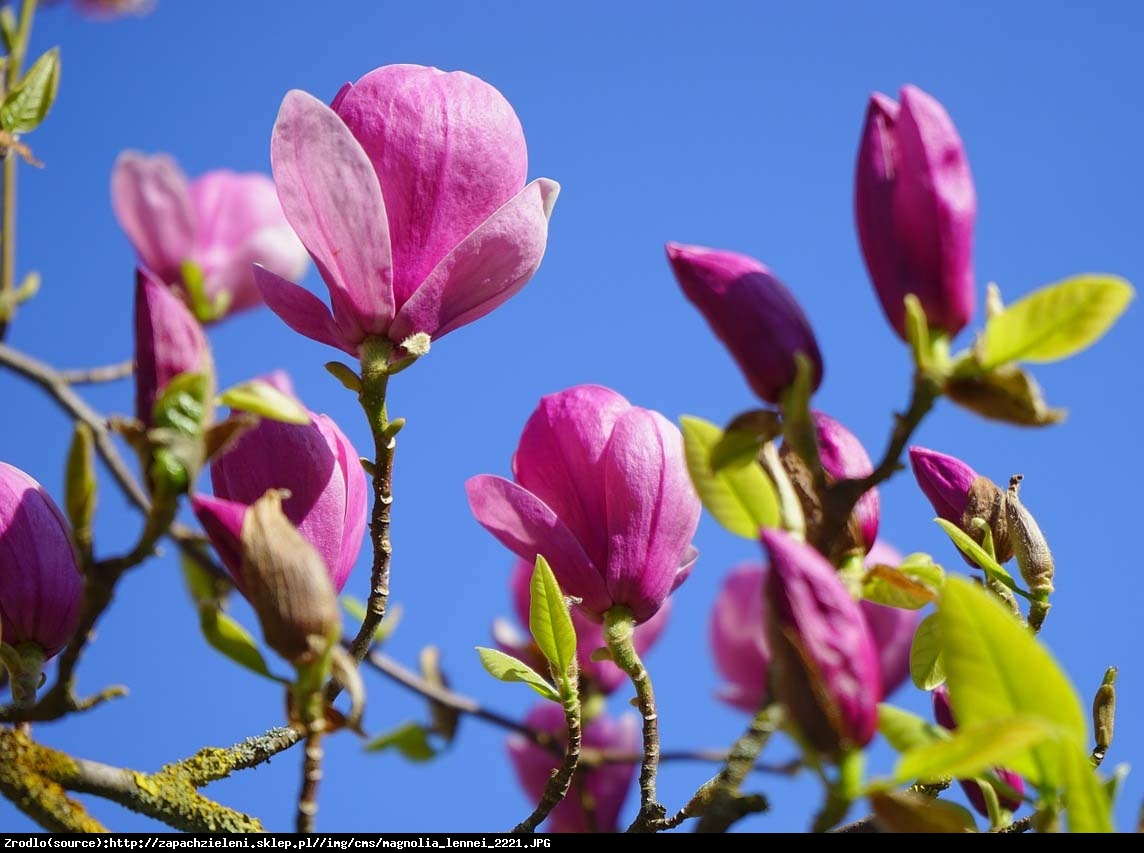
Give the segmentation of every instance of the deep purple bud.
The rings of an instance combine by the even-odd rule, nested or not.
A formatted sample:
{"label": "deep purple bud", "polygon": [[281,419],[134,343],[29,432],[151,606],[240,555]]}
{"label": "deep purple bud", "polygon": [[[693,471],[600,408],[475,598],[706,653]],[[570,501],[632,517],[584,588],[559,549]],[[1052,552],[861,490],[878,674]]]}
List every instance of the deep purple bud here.
{"label": "deep purple bud", "polygon": [[[628,681],[628,677],[611,661],[591,661],[591,653],[605,646],[602,625],[591,621],[578,607],[572,607],[571,615],[577,638],[577,655],[582,687],[588,680],[602,693],[609,694]],[[518,658],[538,672],[547,672],[548,664],[530,637],[520,632],[503,620],[496,620],[493,630],[494,638],[503,651]],[[515,615],[522,626],[528,627],[530,608],[530,586],[534,564],[519,559],[515,564],[510,579],[510,591]],[[642,656],[657,642],[667,623],[672,608],[669,598],[655,615],[635,628],[633,640],[637,653]]]}
{"label": "deep purple bud", "polygon": [[772,565],[765,582],[767,609],[767,637],[774,660],[773,686],[777,699],[783,703],[808,743],[828,756],[836,756],[848,748],[862,748],[873,738],[877,720],[876,708],[884,693],[874,639],[858,602],[853,599],[834,567],[815,549],[779,530],[762,530],[761,537]]}
{"label": "deep purple bud", "polygon": [[[291,493],[282,506],[284,514],[325,561],[335,590],[341,591],[359,554],[365,530],[368,487],[357,453],[347,437],[328,416],[311,412],[310,425],[289,424],[265,419],[238,439],[234,446],[211,462],[211,479],[216,497],[195,496],[191,503],[229,570],[239,579],[241,549],[237,547],[246,509],[271,489],[286,489]],[[286,378],[279,374],[265,378],[285,393],[292,393]]]}
{"label": "deep purple bud", "polygon": [[136,418],[146,426],[151,426],[155,402],[170,381],[180,374],[213,370],[209,347],[200,325],[182,301],[165,286],[141,269],[137,271],[137,283],[135,299],[135,354]]}
{"label": "deep purple bud", "polygon": [[813,332],[803,311],[787,287],[762,264],[746,255],[694,246],[668,243],[666,247],[669,260],[684,294],[701,312],[714,332],[733,356],[754,392],[766,402],[778,403],[781,395],[792,383],[796,375],[795,353],[801,352],[810,360],[812,367],[812,391],[819,387],[823,372],[822,358]]}
{"label": "deep purple bud", "polygon": [[910,461],[919,486],[939,516],[956,525],[980,544],[985,534],[972,525],[972,519],[980,517],[989,525],[998,562],[1006,562],[1013,554],[1009,535],[1005,509],[1005,493],[994,483],[957,458],[928,449],[915,446],[909,448]]}
{"label": "deep purple bud", "polygon": [[[932,691],[934,718],[939,725],[948,730],[953,730],[957,728],[949,698],[949,693],[946,685],[940,685]],[[959,780],[961,786],[971,804],[982,815],[988,818],[988,811],[984,797],[979,784],[971,780]],[[1025,789],[1022,777],[1012,771],[1001,768],[993,768],[998,778],[1011,788],[1018,794],[1023,794]],[[1001,807],[1010,812],[1016,811],[1021,805],[1021,800],[1004,796],[1001,791],[997,791]]]}
{"label": "deep purple bud", "polygon": [[77,625],[84,586],[64,516],[49,495],[37,481],[13,466],[0,462],[0,641],[11,646],[32,642],[42,649],[46,659],[54,656],[69,640]]}
{"label": "deep purple bud", "polygon": [[[552,832],[617,832],[619,815],[635,774],[636,763],[617,762],[577,771],[565,798],[553,809],[545,827]],[[550,776],[560,762],[560,757],[520,735],[512,735],[507,742],[509,755],[521,785],[532,803],[539,801]],[[641,748],[637,718],[628,713],[617,721],[601,715],[583,724],[582,748],[635,753]],[[567,729],[560,705],[546,702],[533,708],[524,720],[527,726],[565,738]],[[586,810],[585,803],[591,803],[591,811]]]}
{"label": "deep purple bud", "polygon": [[906,338],[904,296],[916,294],[930,326],[955,336],[972,317],[975,299],[972,248],[976,203],[974,186],[960,136],[942,105],[920,89],[907,84],[900,92],[900,105],[881,93],[874,93],[868,106],[857,162],[855,189],[855,213],[859,238],[866,265],[887,319],[901,337]]}

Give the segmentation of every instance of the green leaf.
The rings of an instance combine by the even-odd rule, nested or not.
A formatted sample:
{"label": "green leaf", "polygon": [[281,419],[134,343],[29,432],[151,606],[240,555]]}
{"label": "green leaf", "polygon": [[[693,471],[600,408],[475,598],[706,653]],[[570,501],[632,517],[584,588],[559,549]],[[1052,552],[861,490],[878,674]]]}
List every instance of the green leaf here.
{"label": "green leaf", "polygon": [[1024,597],[1028,598],[1028,594],[1018,587],[1011,575],[1006,570],[966,533],[957,526],[944,519],[936,518],[933,520],[943,529],[958,548],[988,575]]}
{"label": "green leaf", "polygon": [[529,628],[540,650],[561,676],[567,676],[576,655],[576,635],[567,603],[551,568],[543,556],[537,555],[530,584],[530,601]]}
{"label": "green leaf", "polygon": [[1133,287],[1126,281],[1112,275],[1088,274],[1073,277],[1047,286],[1021,299],[987,321],[978,352],[982,367],[989,369],[1015,361],[1050,362],[1066,358],[1086,348],[1103,336],[1127,307],[1134,295]]}
{"label": "green leaf", "polygon": [[369,741],[364,748],[368,752],[377,752],[395,748],[404,757],[415,762],[424,762],[432,759],[437,755],[437,751],[429,740],[428,734],[422,725],[412,721],[403,724],[388,732],[380,735]]}
{"label": "green leaf", "polygon": [[276,681],[283,681],[271,673],[260,650],[251,635],[238,623],[213,605],[204,605],[199,608],[201,630],[208,643],[214,648],[233,661],[253,672]]}
{"label": "green leaf", "polygon": [[943,568],[928,554],[916,552],[906,556],[897,568],[903,574],[928,586],[936,591],[940,591],[945,581],[945,573]]}
{"label": "green leaf", "polygon": [[55,99],[59,81],[59,48],[52,48],[38,58],[25,75],[7,95],[0,106],[0,127],[13,134],[23,134],[34,130],[46,117]]}
{"label": "green leaf", "polygon": [[[374,632],[374,642],[378,644],[383,643],[391,637],[400,623],[403,613],[403,608],[401,604],[391,603],[387,608],[383,619]],[[364,622],[367,612],[366,604],[352,596],[346,595],[341,598],[342,607],[360,624]]]}
{"label": "green leaf", "polygon": [[558,703],[562,701],[560,695],[550,683],[524,663],[500,651],[484,647],[477,647],[481,662],[488,673],[497,679],[506,682],[521,682],[527,684],[543,697]]}
{"label": "green leaf", "polygon": [[152,422],[155,427],[171,429],[185,436],[196,437],[202,435],[202,429],[207,410],[207,401],[210,379],[208,374],[200,372],[185,372],[177,375],[169,381],[154,404]]}
{"label": "green leaf", "polygon": [[219,396],[219,402],[234,409],[245,411],[272,420],[291,424],[306,425],[311,423],[310,414],[298,400],[261,380],[253,380],[229,388]]}
{"label": "green leaf", "polygon": [[1041,717],[1013,716],[979,723],[971,726],[961,726],[946,739],[916,746],[901,756],[893,774],[899,783],[917,779],[930,782],[949,777],[963,779],[978,776],[998,766],[1007,766],[1018,772],[1025,772],[1028,767],[1022,766],[1030,748],[1055,737],[1058,733],[1055,726]]}
{"label": "green leaf", "polygon": [[1066,808],[1065,815],[1069,833],[1110,833],[1114,831],[1112,820],[1112,801],[1085,752],[1076,748],[1063,748],[1061,757],[1065,780],[1064,800]]}
{"label": "green leaf", "polygon": [[736,468],[726,468],[716,473],[711,466],[711,451],[723,435],[716,425],[696,417],[682,416],[680,420],[684,441],[687,466],[702,504],[720,524],[731,532],[751,540],[757,540],[760,527],[776,527],[780,520],[778,495],[771,480],[759,465],[754,464]]}
{"label": "green leaf", "polygon": [[877,707],[878,731],[897,752],[905,752],[940,741],[948,740],[951,734],[942,727],[903,709],[881,702]]}
{"label": "green leaf", "polygon": [[936,614],[929,614],[917,627],[911,646],[909,663],[911,678],[916,687],[925,690],[931,690],[945,682],[945,672],[942,661],[940,641],[938,636]]}
{"label": "green leaf", "polygon": [[904,572],[886,565],[875,565],[866,570],[863,578],[862,597],[874,603],[896,608],[914,610],[919,609],[937,600],[937,593],[927,585],[908,576]]}
{"label": "green leaf", "polygon": [[892,833],[960,833],[977,831],[975,819],[969,811],[958,804],[906,791],[881,791],[870,795],[871,806],[880,824]]}
{"label": "green leaf", "polygon": [[725,427],[723,435],[712,449],[710,460],[712,470],[717,472],[727,467],[740,467],[757,461],[758,452],[763,445],[783,434],[781,420],[777,412],[766,409],[746,411],[734,417],[730,423]]}
{"label": "green leaf", "polygon": [[958,577],[949,577],[936,611],[939,640],[954,716],[962,728],[972,729],[980,725],[1001,724],[1014,717],[1040,718],[1054,725],[1060,732],[1059,743],[1044,744],[1033,749],[1034,770],[1024,773],[1039,786],[1053,788],[1061,782],[1061,749],[1083,749],[1086,742],[1086,719],[1075,690],[1052,656],[1014,615],[988,592],[968,580]]}

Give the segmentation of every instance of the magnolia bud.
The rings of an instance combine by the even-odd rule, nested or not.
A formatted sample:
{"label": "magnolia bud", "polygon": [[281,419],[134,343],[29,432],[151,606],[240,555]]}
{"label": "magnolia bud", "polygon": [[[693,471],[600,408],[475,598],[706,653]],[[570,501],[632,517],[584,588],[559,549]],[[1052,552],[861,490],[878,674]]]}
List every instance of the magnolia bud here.
{"label": "magnolia bud", "polygon": [[910,461],[918,484],[940,518],[955,524],[979,544],[984,541],[984,532],[972,524],[975,518],[982,518],[989,528],[997,561],[1003,564],[1013,556],[1004,505],[1005,493],[992,481],[980,475],[960,459],[925,448],[915,446],[909,448]]}
{"label": "magnolia bud", "polygon": [[1030,590],[1035,596],[1043,598],[1053,591],[1054,566],[1052,556],[1044,536],[1034,518],[1018,499],[1018,490],[1022,475],[1016,475],[1011,478],[1005,502],[1005,512],[1011,540],[1021,574]]}
{"label": "magnolia bud", "polygon": [[282,492],[271,490],[251,506],[242,524],[242,581],[243,591],[259,618],[267,644],[291,663],[307,664],[315,650],[313,639],[321,645],[338,638],[341,623],[336,594],[322,558],[282,513]]}
{"label": "magnolia bud", "polygon": [[1103,681],[1094,698],[1092,712],[1095,741],[1094,757],[1101,761],[1111,744],[1113,737],[1116,699],[1115,690],[1115,683],[1118,670],[1114,667],[1109,667],[1106,671]]}

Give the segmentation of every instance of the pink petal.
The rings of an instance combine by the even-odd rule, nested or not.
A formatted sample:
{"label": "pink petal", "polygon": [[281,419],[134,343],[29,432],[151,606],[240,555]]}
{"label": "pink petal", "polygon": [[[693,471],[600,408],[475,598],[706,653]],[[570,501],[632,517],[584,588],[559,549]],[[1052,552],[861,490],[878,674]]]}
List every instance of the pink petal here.
{"label": "pink petal", "polygon": [[255,266],[254,271],[255,281],[262,297],[270,309],[295,331],[304,336],[339,349],[356,358],[358,345],[362,337],[347,336],[339,327],[327,306],[311,293],[300,286],[286,280],[263,268]]}
{"label": "pink petal", "polygon": [[141,261],[168,284],[181,278],[181,263],[190,257],[194,240],[195,220],[186,177],[173,158],[164,154],[149,156],[133,151],[126,151],[120,155],[113,168],[111,183],[112,206],[116,217],[135,249]]}
{"label": "pink petal", "polygon": [[595,565],[606,566],[608,549],[602,456],[615,421],[632,406],[624,397],[610,389],[595,385],[580,385],[543,397],[525,425],[512,463],[516,482],[546,503],[575,535]]}
{"label": "pink petal", "polygon": [[547,179],[538,179],[527,186],[452,249],[401,306],[390,333],[392,339],[399,342],[409,335],[421,331],[436,339],[489,313],[523,288],[538,267],[545,251],[549,217],[559,191],[559,185]]}
{"label": "pink petal", "polygon": [[683,461],[682,439],[678,430],[659,413],[634,407],[617,420],[604,456],[608,531],[610,546],[606,578],[612,601],[629,606],[640,623],[653,615],[673,588],[677,572],[684,563],[698,523],[699,505]]}
{"label": "pink petal", "polygon": [[224,565],[241,591],[242,587],[241,573],[242,561],[241,533],[247,506],[238,502],[202,495],[193,495],[191,499],[192,508]]}
{"label": "pink petal", "polygon": [[336,109],[373,163],[389,215],[393,250],[395,303],[402,305],[447,254],[523,187],[527,171],[527,150],[520,123],[509,103],[493,86],[469,74],[413,65],[389,65],[372,71],[338,96]]}
{"label": "pink petal", "polygon": [[345,329],[370,334],[385,334],[394,316],[393,277],[388,221],[381,191],[367,155],[335,112],[307,93],[292,89],[284,98],[272,134],[271,155],[274,175],[285,216],[311,254],[330,292],[335,317]]}
{"label": "pink petal", "polygon": [[489,475],[478,475],[468,480],[466,487],[471,509],[477,520],[504,545],[524,560],[534,562],[538,553],[546,557],[565,594],[582,598],[582,608],[598,619],[612,604],[602,577],[573,534],[545,503],[518,485],[502,478]]}
{"label": "pink petal", "polygon": [[332,419],[325,415],[318,415],[314,420],[335,453],[338,468],[344,483],[344,512],[338,561],[330,566],[331,578],[336,589],[341,592],[355,564],[364,540],[369,490],[358,453],[349,440]]}

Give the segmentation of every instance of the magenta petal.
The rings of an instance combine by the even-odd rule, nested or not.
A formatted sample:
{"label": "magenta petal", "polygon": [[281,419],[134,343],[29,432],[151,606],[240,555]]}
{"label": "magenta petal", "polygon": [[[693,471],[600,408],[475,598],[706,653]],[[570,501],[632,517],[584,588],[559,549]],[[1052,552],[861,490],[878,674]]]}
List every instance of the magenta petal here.
{"label": "magenta petal", "polygon": [[678,430],[659,413],[634,407],[617,419],[604,455],[604,485],[607,498],[607,525],[610,547],[606,578],[612,601],[631,607],[638,623],[651,617],[669,594],[697,527],[700,508],[683,460],[682,437]]}
{"label": "magenta petal", "polygon": [[523,288],[540,264],[546,246],[549,217],[559,191],[559,184],[546,179],[540,179],[531,183],[489,217],[447,254],[409,297],[399,310],[389,335],[396,343],[417,332],[424,332],[436,339],[489,313]]}
{"label": "magenta petal", "polygon": [[631,404],[617,392],[598,385],[580,385],[543,397],[524,427],[513,461],[513,470],[517,482],[547,504],[574,534],[595,565],[606,566],[608,545],[602,457],[614,424],[620,415],[631,409]]}
{"label": "magenta petal", "polygon": [[237,502],[203,495],[193,495],[191,499],[192,507],[196,516],[217,552],[224,565],[241,591],[242,547],[241,543],[242,525],[247,509],[245,505]]}
{"label": "magenta petal", "polygon": [[267,306],[295,331],[304,336],[336,348],[356,358],[361,337],[346,336],[338,326],[328,307],[318,298],[302,287],[256,265],[254,269],[255,282]]}
{"label": "magenta petal", "polygon": [[521,125],[510,104],[493,86],[469,74],[413,65],[389,65],[371,71],[339,94],[336,109],[372,162],[389,215],[394,261],[394,292],[398,306],[408,300],[440,261],[524,186],[527,169],[527,151]]}
{"label": "magenta petal", "polygon": [[503,544],[524,560],[533,562],[538,554],[546,557],[564,593],[581,599],[584,610],[599,619],[612,604],[602,577],[570,530],[541,500],[516,484],[502,478],[489,475],[479,475],[469,479],[465,485],[471,509],[479,522]]}
{"label": "magenta petal", "polygon": [[746,563],[735,567],[724,579],[711,614],[708,631],[709,639],[717,670],[730,683],[720,688],[719,697],[738,708],[753,713],[761,708],[766,695],[767,675],[771,656],[764,629],[763,584],[766,570],[761,564]]}
{"label": "magenta petal", "polygon": [[316,415],[313,421],[335,454],[339,474],[344,484],[343,503],[344,511],[341,518],[338,557],[329,567],[335,589],[341,592],[355,564],[364,541],[369,490],[364,471],[356,450],[334,421],[326,415]]}
{"label": "magenta petal", "polygon": [[939,516],[954,524],[961,525],[963,515],[968,507],[970,490],[979,476],[975,470],[956,457],[918,446],[911,446],[909,450],[909,458],[917,483]]}
{"label": "magenta petal", "polygon": [[271,154],[274,175],[285,216],[311,254],[329,288],[335,316],[347,332],[382,335],[387,332],[394,315],[393,275],[388,223],[380,187],[368,157],[338,115],[315,97],[294,89],[284,97],[272,135]]}
{"label": "magenta petal", "polygon": [[168,288],[140,269],[137,274],[134,314],[135,350],[136,418],[150,427],[155,402],[171,380],[180,374],[208,371],[212,368],[209,347],[200,325],[183,302]]}
{"label": "magenta petal", "polygon": [[162,278],[168,284],[181,278],[181,263],[190,257],[195,231],[195,218],[186,177],[172,158],[163,154],[148,156],[132,150],[120,154],[113,168],[111,183],[112,206],[116,217],[135,249],[142,263]]}

